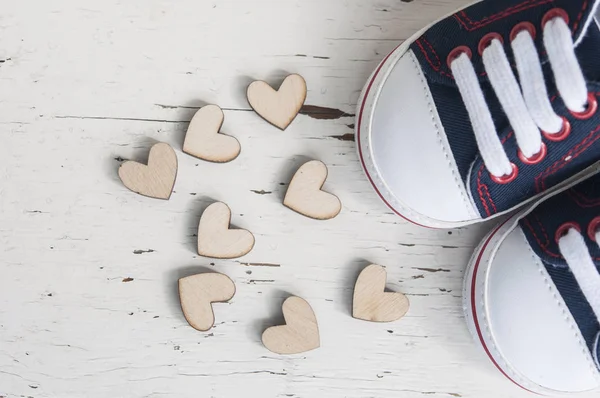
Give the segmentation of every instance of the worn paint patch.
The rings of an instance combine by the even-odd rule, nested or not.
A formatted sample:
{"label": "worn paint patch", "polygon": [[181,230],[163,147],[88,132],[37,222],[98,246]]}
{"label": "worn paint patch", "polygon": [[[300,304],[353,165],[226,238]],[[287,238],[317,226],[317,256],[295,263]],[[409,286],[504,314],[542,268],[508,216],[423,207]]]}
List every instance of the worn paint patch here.
{"label": "worn paint patch", "polygon": [[427,268],[413,268],[422,271],[434,273],[441,272],[449,272],[451,271],[447,269],[437,268],[439,269]]}
{"label": "worn paint patch", "polygon": [[330,136],[330,138],[339,139],[337,140],[346,141],[354,142],[355,140],[355,134],[353,133],[346,133],[348,134]]}
{"label": "worn paint patch", "polygon": [[128,278],[124,278],[122,281],[123,283],[132,282],[134,279],[130,277],[126,277]]}
{"label": "worn paint patch", "polygon": [[400,246],[409,247],[414,247],[417,245],[415,244],[403,243],[399,243]]}
{"label": "worn paint patch", "polygon": [[258,190],[252,190],[250,191],[256,194],[263,195],[273,194],[272,193],[272,191]]}
{"label": "worn paint patch", "polygon": [[339,119],[343,117],[354,117],[355,115],[347,113],[339,109],[318,106],[310,105],[304,105],[301,109],[299,113],[303,115],[306,115],[315,119],[322,120],[334,120]]}
{"label": "worn paint patch", "polygon": [[149,250],[134,250],[133,253],[139,255],[139,254],[152,253],[156,251],[152,249],[147,249]]}

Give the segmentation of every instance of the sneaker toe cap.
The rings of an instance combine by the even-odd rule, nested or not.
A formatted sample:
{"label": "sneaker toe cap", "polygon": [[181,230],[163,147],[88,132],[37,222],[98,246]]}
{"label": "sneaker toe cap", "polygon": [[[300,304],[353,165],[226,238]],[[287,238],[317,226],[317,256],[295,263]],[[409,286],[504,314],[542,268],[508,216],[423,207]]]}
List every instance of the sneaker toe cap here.
{"label": "sneaker toe cap", "polygon": [[598,370],[589,349],[565,303],[554,285],[543,264],[530,247],[521,229],[517,227],[507,236],[498,249],[490,267],[486,284],[484,333],[491,337],[493,343],[487,348],[494,351],[497,358],[502,358],[502,365],[513,373],[510,377],[517,378],[516,382],[526,387],[533,385],[535,390],[545,393],[579,392],[592,390],[598,387]]}
{"label": "sneaker toe cap", "polygon": [[453,158],[427,82],[414,54],[409,50],[393,62],[373,103],[369,128],[369,152],[375,173],[380,181],[380,194],[393,206],[410,219],[430,225],[437,222],[461,222],[480,218],[468,195]]}

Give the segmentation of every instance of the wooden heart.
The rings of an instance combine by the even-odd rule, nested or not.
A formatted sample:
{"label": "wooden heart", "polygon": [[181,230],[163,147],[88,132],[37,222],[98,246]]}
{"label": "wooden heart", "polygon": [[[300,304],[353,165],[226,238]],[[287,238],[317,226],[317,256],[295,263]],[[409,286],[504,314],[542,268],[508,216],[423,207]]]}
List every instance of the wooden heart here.
{"label": "wooden heart", "polygon": [[169,199],[171,195],[176,179],[178,166],[177,157],[171,146],[165,143],[158,143],[153,146],[150,151],[147,165],[132,161],[127,161],[120,166],[118,173],[121,180],[126,187],[132,191],[140,194],[146,196],[159,199]]}
{"label": "wooden heart", "polygon": [[337,216],[341,210],[341,203],[338,197],[332,194],[322,191],[322,188],[327,178],[328,172],[326,165],[319,161],[310,161],[301,166],[291,181],[284,200],[284,205],[293,210],[308,217],[321,220],[331,219]]}
{"label": "wooden heart", "polygon": [[183,278],[179,280],[179,293],[182,310],[187,321],[194,328],[200,331],[207,331],[213,327],[215,319],[212,307],[212,303],[223,302],[227,302],[234,296],[236,291],[234,282],[227,276],[219,273],[204,273]]}
{"label": "wooden heart", "polygon": [[377,322],[389,322],[397,320],[404,316],[407,312],[409,308],[409,302],[406,296],[400,293],[392,292],[385,292],[386,278],[387,274],[385,269],[378,265],[370,265],[363,270],[359,276],[355,286],[353,302],[353,317],[362,320]]}
{"label": "wooden heart", "polygon": [[304,78],[296,74],[292,74],[285,78],[278,91],[275,90],[264,81],[255,81],[247,88],[247,96],[250,104],[254,111],[270,123],[284,131],[288,127],[298,114],[306,99],[307,91],[307,86]]}
{"label": "wooden heart", "polygon": [[262,341],[266,348],[275,353],[282,354],[297,354],[319,348],[320,344],[319,330],[316,317],[310,305],[304,299],[297,297],[289,297],[284,303],[282,309],[286,325],[271,327],[265,330],[262,336]]}
{"label": "wooden heart", "polygon": [[208,257],[224,259],[228,259],[237,258],[245,255],[251,251],[254,245],[255,241],[253,234],[247,230],[239,229],[229,229],[231,217],[231,212],[228,206],[223,203],[218,202],[209,206],[203,213],[199,224],[198,237],[198,253],[203,256]]}
{"label": "wooden heart", "polygon": [[224,121],[224,114],[220,107],[213,105],[209,105],[200,109],[191,120],[189,127],[187,131],[183,147],[184,152],[201,159],[212,162],[223,163],[234,160],[239,154],[241,150],[239,142],[236,138],[219,133]]}

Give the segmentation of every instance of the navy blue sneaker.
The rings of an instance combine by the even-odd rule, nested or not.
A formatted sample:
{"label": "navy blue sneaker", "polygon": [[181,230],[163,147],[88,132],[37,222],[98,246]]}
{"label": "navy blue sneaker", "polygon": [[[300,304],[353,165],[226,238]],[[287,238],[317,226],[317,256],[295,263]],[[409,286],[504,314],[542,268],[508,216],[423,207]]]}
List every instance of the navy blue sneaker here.
{"label": "navy blue sneaker", "polygon": [[356,132],[359,156],[366,174],[379,195],[394,212],[417,224],[437,228],[451,228],[475,223],[503,214],[555,192],[565,189],[597,172],[600,158],[600,115],[597,98],[600,93],[600,30],[594,16],[599,1],[585,0],[484,0],[469,6],[426,28],[394,50],[376,69],[362,93],[357,112]]}
{"label": "navy blue sneaker", "polygon": [[479,342],[496,367],[508,378],[526,390],[545,395],[593,390],[600,386],[600,245],[600,174],[550,198],[540,204],[513,216],[488,235],[477,249],[471,260],[465,279],[464,305],[467,322],[475,340]]}

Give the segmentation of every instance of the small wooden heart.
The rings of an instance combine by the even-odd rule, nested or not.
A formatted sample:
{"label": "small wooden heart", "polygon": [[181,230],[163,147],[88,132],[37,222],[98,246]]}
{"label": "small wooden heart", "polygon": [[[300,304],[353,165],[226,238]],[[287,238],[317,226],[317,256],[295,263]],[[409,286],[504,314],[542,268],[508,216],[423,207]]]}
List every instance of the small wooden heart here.
{"label": "small wooden heart", "polygon": [[182,310],[187,321],[194,328],[200,331],[208,331],[213,327],[215,319],[212,307],[212,303],[223,302],[227,302],[234,296],[236,291],[234,282],[227,276],[219,273],[205,273],[183,278],[179,280],[179,293]]}
{"label": "small wooden heart", "polygon": [[178,166],[177,157],[171,146],[165,143],[158,143],[153,146],[150,151],[147,165],[132,161],[127,161],[120,166],[118,173],[120,178],[125,186],[132,191],[148,197],[166,200],[170,198],[176,179]]}
{"label": "small wooden heart", "polygon": [[264,81],[255,81],[248,87],[247,92],[248,101],[253,109],[257,113],[267,121],[282,130],[284,130],[288,127],[298,114],[306,99],[307,91],[307,86],[303,77],[297,74],[293,74],[286,77],[278,91],[275,90]]}
{"label": "small wooden heart", "polygon": [[320,344],[319,330],[316,317],[310,305],[304,299],[297,297],[289,297],[284,303],[282,309],[286,325],[271,327],[265,330],[262,336],[262,341],[266,348],[275,353],[286,355],[289,354],[297,354],[319,348]]}
{"label": "small wooden heart", "polygon": [[212,162],[223,163],[232,161],[239,155],[241,148],[238,140],[233,137],[219,133],[224,120],[224,114],[221,108],[215,105],[209,105],[202,108],[196,113],[191,122],[187,131],[183,147],[184,152],[201,159]]}
{"label": "small wooden heart", "polygon": [[254,246],[255,240],[253,234],[247,230],[239,229],[230,229],[231,212],[228,206],[220,201],[209,206],[203,213],[199,224],[198,237],[198,253],[203,256],[213,258],[228,259],[237,258],[245,255],[251,251]]}
{"label": "small wooden heart", "polygon": [[301,166],[291,181],[284,200],[284,205],[297,212],[308,217],[321,220],[327,220],[335,217],[341,212],[341,203],[338,197],[332,194],[322,191],[322,188],[327,178],[328,172],[326,165],[320,161],[310,161]]}
{"label": "small wooden heart", "polygon": [[402,318],[407,312],[409,308],[409,302],[406,296],[401,293],[393,292],[385,292],[386,278],[387,274],[385,269],[378,265],[370,265],[363,270],[359,276],[355,286],[353,302],[353,317],[358,319],[375,322],[391,322]]}

